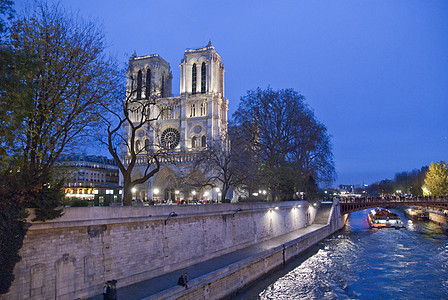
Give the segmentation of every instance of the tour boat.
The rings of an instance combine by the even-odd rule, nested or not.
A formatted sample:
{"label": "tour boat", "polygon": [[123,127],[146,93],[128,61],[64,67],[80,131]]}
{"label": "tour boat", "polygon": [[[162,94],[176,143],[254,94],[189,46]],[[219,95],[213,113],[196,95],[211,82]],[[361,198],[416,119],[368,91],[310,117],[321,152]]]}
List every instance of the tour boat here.
{"label": "tour boat", "polygon": [[393,228],[397,229],[401,228],[405,228],[405,226],[399,216],[392,212],[386,209],[382,208],[374,208],[368,215],[368,220],[370,228]]}
{"label": "tour boat", "polygon": [[426,211],[420,208],[410,208],[405,210],[405,214],[410,218],[417,220],[429,220],[429,213]]}

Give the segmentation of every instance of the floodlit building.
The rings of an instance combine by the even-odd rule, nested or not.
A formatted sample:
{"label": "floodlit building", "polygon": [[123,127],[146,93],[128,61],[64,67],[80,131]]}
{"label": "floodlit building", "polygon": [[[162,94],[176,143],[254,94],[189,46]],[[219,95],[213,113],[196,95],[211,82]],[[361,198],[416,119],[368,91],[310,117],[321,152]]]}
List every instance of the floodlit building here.
{"label": "floodlit building", "polygon": [[[133,187],[133,198],[143,200],[160,200],[174,201],[195,199],[200,200],[216,200],[219,193],[219,187],[197,188],[183,184],[186,178],[205,179],[207,174],[202,174],[200,170],[193,168],[196,154],[206,150],[208,142],[217,139],[227,132],[227,119],[228,101],[224,96],[224,66],[220,57],[210,41],[207,46],[197,49],[186,49],[180,64],[180,95],[173,97],[171,88],[172,80],[170,65],[157,54],[142,56],[135,55],[130,58],[127,76],[127,92],[135,90],[131,95],[137,101],[155,100],[155,107],[150,113],[152,117],[157,116],[157,120],[145,128],[141,128],[137,133],[135,143],[135,148],[153,152],[160,145],[169,150],[169,155],[162,159],[161,170],[146,183]],[[133,177],[141,176],[148,165],[141,152],[138,165],[134,170]],[[121,149],[121,156],[125,164],[130,155],[128,147],[124,146]],[[123,129],[123,137],[129,137],[129,124],[124,124]],[[137,116],[133,121],[138,122]]]}
{"label": "floodlit building", "polygon": [[59,163],[61,175],[67,178],[65,185],[65,191],[66,197],[93,200],[95,195],[95,187],[107,185],[117,187],[119,183],[119,171],[117,165],[113,159],[109,159],[103,156],[99,156],[82,154],[71,154],[62,156]]}

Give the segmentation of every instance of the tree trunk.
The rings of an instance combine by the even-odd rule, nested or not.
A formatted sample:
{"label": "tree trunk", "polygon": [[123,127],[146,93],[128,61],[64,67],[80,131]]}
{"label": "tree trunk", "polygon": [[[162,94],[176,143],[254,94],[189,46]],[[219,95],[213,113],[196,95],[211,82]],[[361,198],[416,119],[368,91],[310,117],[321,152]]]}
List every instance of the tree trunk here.
{"label": "tree trunk", "polygon": [[132,204],[132,188],[130,184],[126,183],[127,184],[124,184],[123,198],[122,200],[123,206],[131,206]]}

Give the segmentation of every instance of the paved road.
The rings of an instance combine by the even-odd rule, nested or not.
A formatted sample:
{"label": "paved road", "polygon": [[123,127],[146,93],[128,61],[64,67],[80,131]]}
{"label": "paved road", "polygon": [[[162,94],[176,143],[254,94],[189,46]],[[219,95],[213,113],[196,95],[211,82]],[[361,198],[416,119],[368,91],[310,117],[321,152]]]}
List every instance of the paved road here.
{"label": "paved road", "polygon": [[[170,288],[177,286],[177,281],[180,275],[188,272],[190,281],[193,279],[224,267],[269,249],[277,247],[287,242],[298,238],[324,226],[325,225],[317,225],[313,225],[292,232],[257,244],[252,246],[217,257],[182,269],[140,282],[124,287],[120,287],[118,281],[118,293],[119,299],[132,300],[140,300]],[[95,300],[103,300],[102,294],[88,299]]]}

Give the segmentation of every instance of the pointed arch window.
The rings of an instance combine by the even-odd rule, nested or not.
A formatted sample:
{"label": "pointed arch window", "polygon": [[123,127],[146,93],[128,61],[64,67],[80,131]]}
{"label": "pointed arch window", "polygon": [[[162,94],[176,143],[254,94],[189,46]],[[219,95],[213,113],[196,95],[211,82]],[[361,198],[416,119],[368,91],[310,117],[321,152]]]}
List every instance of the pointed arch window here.
{"label": "pointed arch window", "polygon": [[196,116],[196,112],[195,108],[196,108],[194,103],[192,103],[190,109],[191,109],[190,113],[190,117],[194,117]]}
{"label": "pointed arch window", "polygon": [[135,151],[136,153],[140,151],[140,140],[137,140],[135,143]]}
{"label": "pointed arch window", "polygon": [[206,93],[206,66],[205,62],[203,62],[201,68],[201,93]]}
{"label": "pointed arch window", "polygon": [[196,94],[197,90],[196,91],[197,81],[197,69],[196,64],[193,64],[192,71],[192,93],[195,94]]}
{"label": "pointed arch window", "polygon": [[192,139],[192,148],[196,148],[197,146],[197,139],[195,135]]}
{"label": "pointed arch window", "polygon": [[201,116],[205,116],[206,114],[206,104],[204,101],[202,104],[201,102],[200,109],[200,114]]}
{"label": "pointed arch window", "polygon": [[149,151],[149,139],[146,139],[145,142],[145,149],[148,153]]}
{"label": "pointed arch window", "polygon": [[142,72],[140,69],[137,74],[137,89],[136,94],[137,92],[137,99],[141,99],[142,93]]}
{"label": "pointed arch window", "polygon": [[201,138],[201,147],[204,147],[205,149],[206,145],[206,137],[204,134]]}
{"label": "pointed arch window", "polygon": [[149,99],[151,92],[151,70],[149,69],[147,69],[146,78],[146,89],[145,93],[146,99]]}
{"label": "pointed arch window", "polygon": [[165,75],[162,75],[161,91],[161,96],[162,98],[166,96],[165,89]]}

